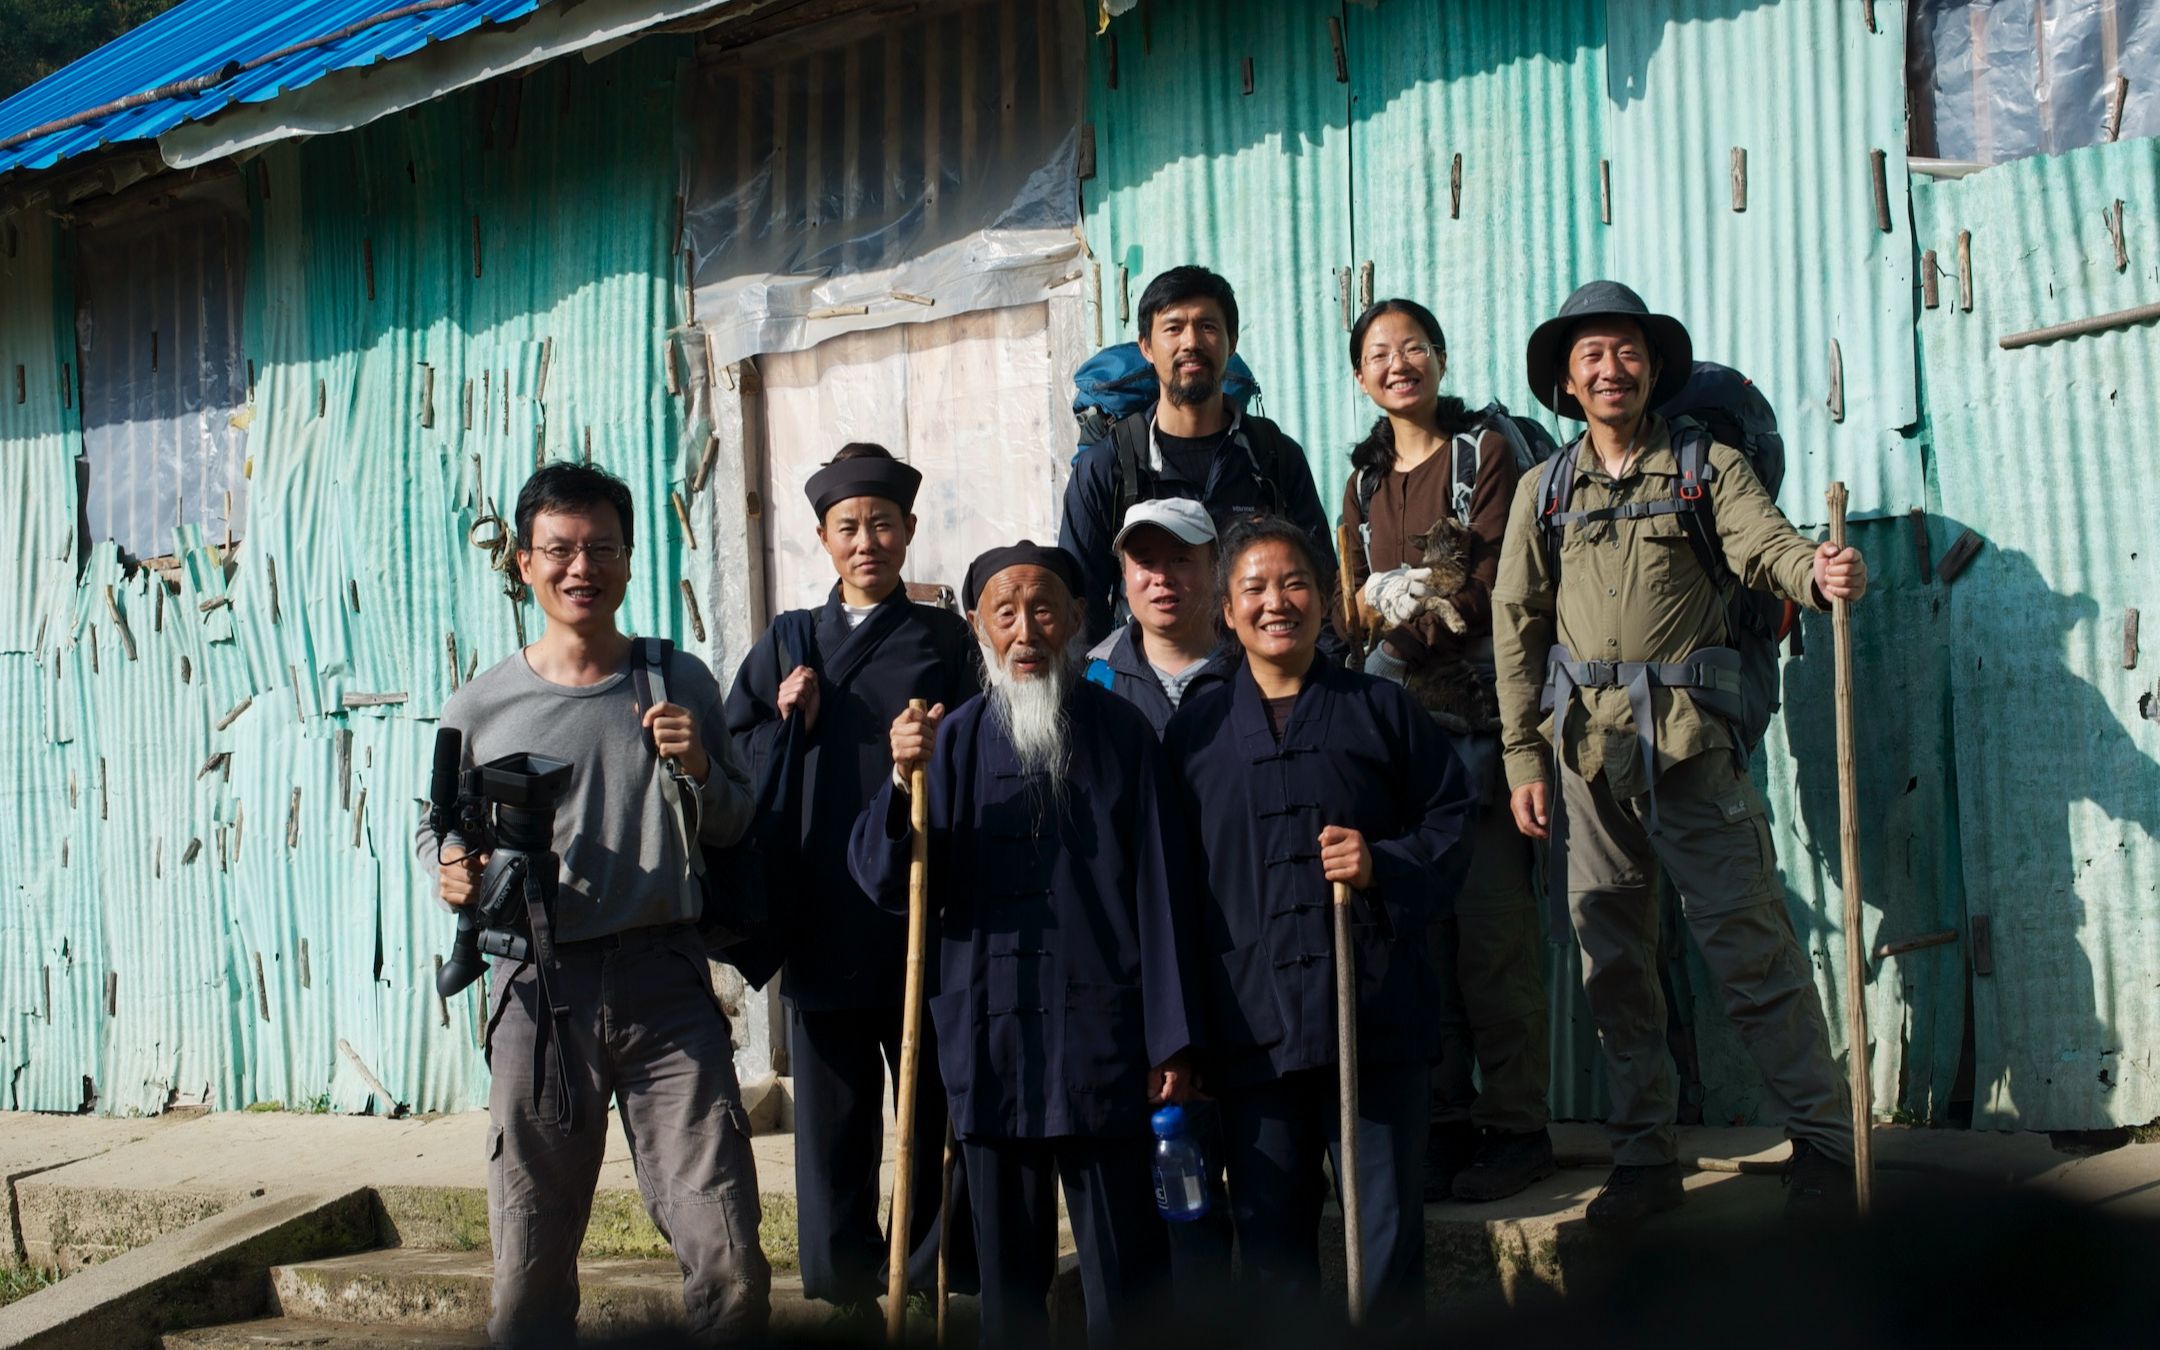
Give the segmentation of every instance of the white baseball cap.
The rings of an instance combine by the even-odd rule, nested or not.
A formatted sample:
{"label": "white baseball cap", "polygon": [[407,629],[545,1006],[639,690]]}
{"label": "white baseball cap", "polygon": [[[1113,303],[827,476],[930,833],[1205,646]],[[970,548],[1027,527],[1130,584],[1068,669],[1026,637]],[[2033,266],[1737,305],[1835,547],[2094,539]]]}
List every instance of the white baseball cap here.
{"label": "white baseball cap", "polygon": [[1185,498],[1164,498],[1137,502],[1129,508],[1122,527],[1113,541],[1113,551],[1121,551],[1126,540],[1137,528],[1151,526],[1162,529],[1186,545],[1215,544],[1219,536],[1212,518],[1199,502]]}

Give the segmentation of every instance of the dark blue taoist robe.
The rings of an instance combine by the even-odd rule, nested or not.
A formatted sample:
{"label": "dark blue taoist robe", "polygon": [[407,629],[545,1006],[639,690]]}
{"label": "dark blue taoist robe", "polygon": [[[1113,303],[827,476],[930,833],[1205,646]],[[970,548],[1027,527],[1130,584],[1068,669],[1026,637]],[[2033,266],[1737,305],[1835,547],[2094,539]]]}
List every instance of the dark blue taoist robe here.
{"label": "dark blue taoist robe", "polygon": [[[1164,848],[1165,827],[1178,828],[1155,735],[1142,715],[1097,686],[1075,680],[1070,697],[1065,809],[1052,820],[1047,775],[1025,776],[987,698],[976,697],[943,719],[929,773],[929,924],[934,956],[928,1001],[955,1129],[964,1138],[1146,1137],[1148,1069],[1193,1045],[1171,870]],[[889,911],[907,912],[910,850],[906,797],[889,780],[856,825],[849,861],[864,890]]]}
{"label": "dark blue taoist robe", "polygon": [[1356,949],[1360,1063],[1423,1062],[1437,1049],[1435,974],[1427,958],[1425,925],[1449,914],[1468,865],[1468,831],[1475,805],[1465,772],[1447,737],[1398,685],[1317,660],[1293,706],[1280,745],[1272,734],[1259,688],[1243,664],[1227,682],[1184,701],[1164,740],[1195,865],[1194,965],[1208,1084],[1233,1088],[1337,1062],[1331,887],[1320,866],[1318,836],[1327,824],[1362,830],[1374,857],[1374,883],[1353,906],[1352,940]]}
{"label": "dark blue taoist robe", "polygon": [[[867,904],[845,861],[855,819],[891,772],[890,725],[913,697],[952,708],[981,691],[979,646],[963,619],[949,612],[910,602],[899,587],[851,630],[837,587],[814,617],[821,709],[803,751],[800,886],[771,900],[784,925],[785,992],[805,1011],[895,1008],[901,1003],[905,960],[905,924]],[[728,725],[749,762],[753,782],[762,782],[766,762],[782,745],[784,724],[775,707],[778,687],[805,654],[785,652],[770,628],[745,658],[724,706]]]}

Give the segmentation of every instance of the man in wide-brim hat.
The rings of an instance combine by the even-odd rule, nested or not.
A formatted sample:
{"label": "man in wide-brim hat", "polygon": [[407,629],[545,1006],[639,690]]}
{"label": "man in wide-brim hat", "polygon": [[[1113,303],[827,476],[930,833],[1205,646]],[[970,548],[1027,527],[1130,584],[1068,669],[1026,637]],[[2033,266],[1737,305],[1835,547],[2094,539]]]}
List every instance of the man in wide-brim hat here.
{"label": "man in wide-brim hat", "polygon": [[1810,543],[1787,522],[1744,455],[1687,423],[1681,433],[1655,412],[1688,384],[1694,353],[1686,328],[1618,283],[1598,280],[1579,288],[1527,344],[1528,381],[1541,402],[1588,429],[1541,473],[1526,476],[1515,498],[1493,602],[1503,741],[1513,814],[1524,835],[1553,841],[1552,878],[1582,950],[1585,989],[1608,1068],[1615,1170],[1587,1214],[1597,1226],[1627,1227],[1683,1201],[1674,1137],[1677,1098],[1658,972],[1660,866],[1680,893],[1686,922],[1764,1079],[1765,1110],[1794,1140],[1787,1171],[1788,1213],[1841,1206],[1851,1198],[1852,1127],[1846,1084],[1832,1058],[1819,998],[1784,904],[1761,795],[1747,773],[1745,688],[1725,600],[1739,583],[1818,609],[1863,595],[1868,574],[1858,551]]}

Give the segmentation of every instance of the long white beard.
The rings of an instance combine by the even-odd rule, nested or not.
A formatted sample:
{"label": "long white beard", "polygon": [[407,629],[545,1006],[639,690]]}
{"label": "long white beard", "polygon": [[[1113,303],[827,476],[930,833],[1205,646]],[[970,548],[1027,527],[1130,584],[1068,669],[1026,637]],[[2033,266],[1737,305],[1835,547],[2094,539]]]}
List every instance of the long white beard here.
{"label": "long white beard", "polygon": [[1062,798],[1063,775],[1067,765],[1069,722],[1065,703],[1077,669],[1069,658],[1050,660],[1036,678],[1020,679],[1002,662],[988,642],[981,644],[985,684],[992,710],[1007,733],[1023,774],[1047,774],[1057,795]]}

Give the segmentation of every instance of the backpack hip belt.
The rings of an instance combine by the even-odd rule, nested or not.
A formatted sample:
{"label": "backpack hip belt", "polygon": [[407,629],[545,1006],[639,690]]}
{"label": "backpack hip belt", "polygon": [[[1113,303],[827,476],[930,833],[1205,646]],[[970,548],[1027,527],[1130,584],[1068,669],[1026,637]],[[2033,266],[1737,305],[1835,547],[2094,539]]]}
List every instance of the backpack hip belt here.
{"label": "backpack hip belt", "polygon": [[1652,689],[1658,687],[1683,691],[1706,711],[1737,725],[1745,706],[1740,651],[1726,647],[1704,648],[1677,662],[1576,661],[1566,646],[1556,645],[1548,653],[1547,678],[1541,695],[1540,708],[1553,716],[1551,793],[1548,805],[1548,894],[1552,932],[1556,939],[1570,930],[1566,879],[1562,750],[1567,710],[1577,689],[1624,688],[1627,692],[1647,790],[1646,830],[1652,836],[1661,832],[1656,792],[1657,744]]}

